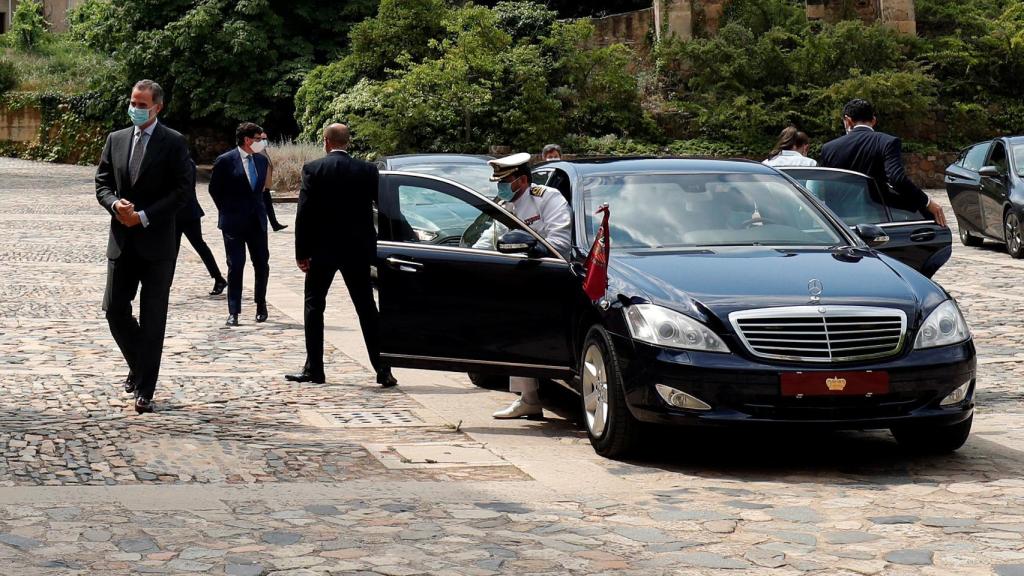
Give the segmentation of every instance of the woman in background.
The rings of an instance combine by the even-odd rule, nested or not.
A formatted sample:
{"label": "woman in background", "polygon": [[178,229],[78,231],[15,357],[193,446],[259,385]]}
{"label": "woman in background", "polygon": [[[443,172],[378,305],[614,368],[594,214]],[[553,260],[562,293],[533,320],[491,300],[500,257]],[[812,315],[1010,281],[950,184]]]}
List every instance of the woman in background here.
{"label": "woman in background", "polygon": [[807,157],[810,144],[809,136],[791,125],[782,131],[771,157],[762,163],[768,166],[775,167],[795,166],[812,167],[817,166],[817,162],[813,159]]}

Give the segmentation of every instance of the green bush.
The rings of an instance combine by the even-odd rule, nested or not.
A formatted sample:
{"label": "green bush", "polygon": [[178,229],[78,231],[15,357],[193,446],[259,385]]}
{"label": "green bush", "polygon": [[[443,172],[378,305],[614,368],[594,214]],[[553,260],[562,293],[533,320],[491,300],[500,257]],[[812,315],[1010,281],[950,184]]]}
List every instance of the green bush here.
{"label": "green bush", "polygon": [[11,27],[10,31],[12,46],[22,51],[30,52],[38,49],[47,34],[46,30],[47,24],[43,16],[43,7],[39,0],[21,0],[15,10],[11,20]]}
{"label": "green bush", "polygon": [[18,86],[18,75],[15,66],[9,61],[5,59],[0,61],[0,96]]}

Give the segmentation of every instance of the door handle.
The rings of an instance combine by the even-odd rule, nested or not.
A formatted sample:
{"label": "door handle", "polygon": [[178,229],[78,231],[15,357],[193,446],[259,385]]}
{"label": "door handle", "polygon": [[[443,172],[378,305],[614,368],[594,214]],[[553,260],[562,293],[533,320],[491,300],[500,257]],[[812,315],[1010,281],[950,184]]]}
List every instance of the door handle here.
{"label": "door handle", "polygon": [[935,232],[931,230],[926,230],[922,231],[915,232],[910,235],[910,240],[916,242],[924,242],[933,240],[936,236]]}
{"label": "door handle", "polygon": [[418,272],[423,268],[423,264],[394,257],[388,257],[385,261],[389,266],[402,272]]}

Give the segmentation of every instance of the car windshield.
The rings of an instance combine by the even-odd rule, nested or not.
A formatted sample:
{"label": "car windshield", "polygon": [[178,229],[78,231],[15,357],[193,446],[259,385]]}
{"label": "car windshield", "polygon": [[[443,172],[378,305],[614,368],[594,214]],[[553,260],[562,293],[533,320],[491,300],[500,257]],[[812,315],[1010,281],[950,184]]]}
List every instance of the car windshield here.
{"label": "car windshield", "polygon": [[582,183],[586,227],[591,243],[599,223],[593,212],[605,202],[610,206],[610,234],[613,247],[629,249],[651,249],[677,247],[749,246],[830,246],[847,243],[846,239],[798,189],[781,176],[748,174],[717,174],[617,174],[586,177]]}
{"label": "car windshield", "polygon": [[1014,164],[1016,172],[1019,176],[1024,177],[1024,144],[1013,146],[1013,150]]}
{"label": "car windshield", "polygon": [[478,164],[462,163],[454,163],[440,164],[434,163],[414,164],[400,167],[399,170],[441,177],[461,184],[490,198],[494,197],[497,192],[496,183],[489,181],[493,172],[488,164],[482,162]]}

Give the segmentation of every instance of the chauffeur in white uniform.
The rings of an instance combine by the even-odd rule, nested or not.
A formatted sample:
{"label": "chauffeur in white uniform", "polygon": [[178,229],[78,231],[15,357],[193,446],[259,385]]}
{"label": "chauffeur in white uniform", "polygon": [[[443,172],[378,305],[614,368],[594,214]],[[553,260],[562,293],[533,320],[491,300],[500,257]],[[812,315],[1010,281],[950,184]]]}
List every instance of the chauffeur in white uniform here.
{"label": "chauffeur in white uniform", "polygon": [[[498,183],[498,200],[506,210],[512,213],[542,237],[563,256],[568,256],[571,242],[571,209],[559,190],[541,185],[531,184],[531,174],[528,163],[531,157],[527,152],[489,161],[494,173],[490,180]],[[494,413],[493,418],[508,419],[525,417],[532,418],[543,418],[543,412],[539,397],[539,380],[532,378],[510,377],[510,392],[520,392],[521,396],[507,408]],[[496,222],[484,232],[473,247],[492,248],[504,228]]]}

